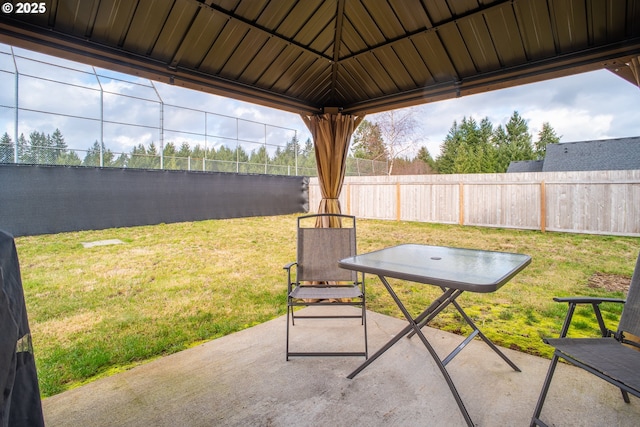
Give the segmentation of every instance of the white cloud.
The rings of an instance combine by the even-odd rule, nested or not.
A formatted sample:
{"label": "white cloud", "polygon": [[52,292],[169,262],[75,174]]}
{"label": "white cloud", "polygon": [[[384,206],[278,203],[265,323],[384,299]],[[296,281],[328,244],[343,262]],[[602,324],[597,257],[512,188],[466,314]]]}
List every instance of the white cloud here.
{"label": "white cloud", "polygon": [[528,124],[530,132],[535,140],[542,127],[544,122],[549,122],[563,142],[581,141],[595,139],[603,139],[612,138],[611,126],[613,122],[613,114],[596,114],[587,110],[564,108],[555,108],[548,110],[535,109],[527,111]]}

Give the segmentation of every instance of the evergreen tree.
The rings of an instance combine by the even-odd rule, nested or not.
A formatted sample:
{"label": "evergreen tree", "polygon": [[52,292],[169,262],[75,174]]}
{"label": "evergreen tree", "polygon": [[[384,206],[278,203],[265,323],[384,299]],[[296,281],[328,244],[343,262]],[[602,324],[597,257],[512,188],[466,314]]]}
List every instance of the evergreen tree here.
{"label": "evergreen tree", "polygon": [[178,153],[181,157],[185,152],[187,148],[190,154],[193,158],[202,159],[209,158],[213,156],[208,155],[208,151],[216,152],[213,148],[206,150],[198,144],[191,150],[188,143],[184,142],[181,147]]}
{"label": "evergreen tree", "polygon": [[515,110],[513,114],[506,126],[505,126],[507,133],[509,144],[512,151],[512,160],[532,160],[534,157],[532,143],[532,138],[529,132],[527,122]]}
{"label": "evergreen tree", "polygon": [[128,161],[128,167],[135,168],[145,168],[147,160],[147,151],[143,144],[139,143],[137,146],[134,146],[131,152],[131,155]]}
{"label": "evergreen tree", "polygon": [[112,167],[113,166],[114,167],[124,168],[128,166],[129,156],[125,153],[121,153],[119,157],[113,161]]}
{"label": "evergreen tree", "polygon": [[353,136],[352,152],[354,157],[359,158],[373,160],[384,161],[388,160],[388,153],[381,135],[380,128],[378,124],[363,120],[356,130]]}
{"label": "evergreen tree", "polygon": [[83,161],[84,166],[100,167],[100,143],[96,140],[92,146],[87,150],[85,157]]}
{"label": "evergreen tree", "polygon": [[0,139],[0,163],[14,163],[14,148],[13,141],[6,131]]}
{"label": "evergreen tree", "polygon": [[260,146],[256,152],[256,150],[252,150],[249,160],[250,163],[254,164],[263,165],[268,163],[269,162],[269,158],[266,147],[264,146]]}
{"label": "evergreen tree", "polygon": [[483,170],[484,158],[487,150],[486,146],[489,142],[483,139],[484,136],[476,121],[472,118],[468,118],[464,117],[460,127],[461,134],[461,142],[458,155],[455,162],[455,173],[475,173],[488,172]]}
{"label": "evergreen tree", "polygon": [[278,147],[275,152],[273,160],[273,164],[279,165],[294,166],[296,165],[296,161],[300,153],[299,151],[300,147],[296,136],[293,136],[290,141],[286,142],[284,149]]}
{"label": "evergreen tree", "polygon": [[435,162],[428,150],[425,146],[422,146],[419,150],[417,154],[416,158],[424,162],[429,166],[431,170],[435,170]]}
{"label": "evergreen tree", "polygon": [[75,151],[68,150],[68,146],[60,130],[57,127],[50,139],[51,140],[51,144],[54,150],[55,159],[55,163],[60,165],[64,165],[77,166],[82,164],[82,161],[79,157]]}
{"label": "evergreen tree", "polygon": [[[201,158],[205,156],[201,155],[197,155],[193,153],[188,143],[187,142],[183,142],[180,147],[180,148],[175,154],[177,157],[182,158],[190,158],[188,157]],[[197,149],[199,149],[199,146],[196,146]]]}
{"label": "evergreen tree", "polygon": [[26,163],[37,164],[51,164],[55,163],[55,159],[54,150],[52,150],[52,146],[51,137],[43,132],[34,131],[29,134],[29,141],[24,154],[24,160]]}
{"label": "evergreen tree", "polygon": [[175,157],[176,155],[176,147],[174,143],[172,142],[167,142],[164,146],[163,151],[163,155],[166,157]]}
{"label": "evergreen tree", "polygon": [[508,144],[508,137],[506,132],[503,126],[499,125],[495,130],[492,138],[492,142],[494,147],[495,153],[495,167],[496,171],[506,171],[510,162],[510,154]]}
{"label": "evergreen tree", "polygon": [[241,163],[243,163],[248,162],[249,158],[248,154],[242,146],[238,145],[237,149],[236,150],[236,160]]}
{"label": "evergreen tree", "polygon": [[202,168],[202,170],[210,170],[211,163],[206,161],[212,159],[215,155],[215,150],[213,147],[205,150],[203,147],[198,144],[196,144],[194,148],[190,150],[189,143],[184,142],[181,147],[178,153],[180,156],[187,151],[185,150],[189,148],[189,155],[193,158],[191,159],[196,159],[199,165],[198,169]]}
{"label": "evergreen tree", "polygon": [[[110,167],[114,165],[114,158],[115,156],[113,152],[105,147],[104,143],[101,144],[96,140],[92,146],[88,151],[83,162],[82,162],[84,166],[102,167],[100,166]],[[100,159],[101,151],[101,147],[102,149],[102,166]]]}
{"label": "evergreen tree", "polygon": [[548,122],[544,122],[540,131],[538,135],[538,139],[534,146],[534,151],[535,157],[539,160],[544,159],[546,154],[546,148],[548,144],[555,144],[559,143],[561,137],[557,136],[555,131]]}
{"label": "evergreen tree", "polygon": [[317,170],[315,154],[315,148],[313,143],[309,137],[302,148],[301,152],[301,156],[302,160],[298,162],[298,166],[303,169],[301,169],[301,173],[305,175],[311,175],[315,176],[317,174]]}
{"label": "evergreen tree", "polygon": [[160,166],[160,155],[159,151],[154,142],[151,142],[147,150],[146,168],[153,169],[158,169]]}
{"label": "evergreen tree", "polygon": [[493,127],[488,118],[483,119],[479,125],[473,118],[464,117],[460,125],[455,121],[441,148],[442,151],[436,162],[437,170],[442,173],[489,173],[494,172],[495,164],[495,151],[491,143],[491,136]]}
{"label": "evergreen tree", "polygon": [[506,171],[511,161],[535,159],[535,155],[526,121],[515,111],[509,121],[504,127],[500,125],[494,130],[488,118],[484,118],[479,124],[473,119],[464,117],[459,125],[455,120],[441,147],[441,152],[435,162],[436,170],[441,173],[502,173]]}
{"label": "evergreen tree", "polygon": [[295,166],[299,156],[300,156],[300,146],[299,141],[296,134],[291,139],[291,140],[286,143],[285,148],[286,157],[288,161],[287,165]]}
{"label": "evergreen tree", "polygon": [[60,165],[77,166],[82,165],[82,161],[75,151],[67,151],[62,154],[56,159],[56,163]]}
{"label": "evergreen tree", "polygon": [[25,137],[23,133],[22,132],[18,139],[17,143],[18,153],[18,157],[17,162],[29,163],[28,162],[28,144]]}
{"label": "evergreen tree", "polygon": [[236,159],[236,155],[235,150],[231,150],[230,148],[225,145],[221,145],[216,152],[215,158],[216,160],[229,161],[235,161]]}
{"label": "evergreen tree", "polygon": [[480,122],[479,137],[481,142],[482,150],[480,171],[483,173],[493,173],[497,172],[496,163],[496,151],[492,142],[492,136],[494,132],[492,123],[489,120],[487,116]]}
{"label": "evergreen tree", "polygon": [[497,168],[496,172],[502,173],[506,172],[511,161],[533,160],[535,157],[532,144],[532,138],[529,133],[528,126],[525,120],[521,117],[517,111],[515,111],[503,130],[500,126],[498,135],[494,137],[497,153]]}
{"label": "evergreen tree", "polygon": [[56,164],[66,164],[59,159],[67,159],[66,155],[68,154],[68,147],[62,134],[60,130],[57,127],[50,139],[51,145],[54,149],[54,155]]}
{"label": "evergreen tree", "polygon": [[227,172],[236,172],[236,164],[237,155],[236,150],[232,150],[228,147],[226,145],[222,145],[216,150],[214,159],[220,162],[215,162],[215,170]]}
{"label": "evergreen tree", "polygon": [[182,168],[186,169],[188,159],[177,159],[176,150],[176,145],[172,142],[168,142],[164,145],[163,152],[163,165],[165,169],[169,169],[173,170]]}
{"label": "evergreen tree", "polygon": [[458,155],[458,153],[462,138],[457,121],[454,121],[445,139],[441,145],[441,151],[436,160],[437,172],[445,174],[451,174],[455,173],[455,160]]}

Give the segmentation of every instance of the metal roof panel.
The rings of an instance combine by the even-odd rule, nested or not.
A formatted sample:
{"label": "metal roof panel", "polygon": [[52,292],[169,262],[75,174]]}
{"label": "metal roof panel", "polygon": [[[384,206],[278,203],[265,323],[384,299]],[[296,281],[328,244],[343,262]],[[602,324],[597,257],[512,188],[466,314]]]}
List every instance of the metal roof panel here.
{"label": "metal roof panel", "polygon": [[640,0],[304,0],[58,0],[48,3],[47,12],[38,16],[0,14],[0,42],[149,78],[297,112],[319,112],[324,105],[339,106],[346,112],[369,113],[517,85],[601,68],[618,69],[640,55]]}
{"label": "metal roof panel", "polygon": [[407,72],[414,84],[419,87],[433,81],[431,74],[425,63],[420,56],[414,44],[411,40],[406,39],[398,43],[394,44],[394,51],[397,55],[399,60],[404,66]]}
{"label": "metal roof panel", "polygon": [[302,45],[309,45],[311,49],[320,52],[324,52],[332,47],[334,41],[335,29],[335,5],[331,2],[321,1],[319,6],[309,18],[307,22],[299,30],[295,37]]}
{"label": "metal roof panel", "polygon": [[[150,56],[156,58],[161,61],[169,63],[173,57],[183,39],[188,32],[192,21],[198,9],[197,5],[189,3],[180,5],[183,7],[172,7],[168,17],[164,18],[161,31],[157,37],[152,49]],[[156,20],[160,21],[159,16],[156,14]]]}
{"label": "metal roof panel", "polygon": [[412,38],[414,45],[419,53],[422,60],[426,65],[426,68],[433,77],[435,82],[441,82],[449,80],[458,80],[459,77],[448,55],[447,51],[441,41],[436,32],[432,31],[421,34]]}
{"label": "metal roof panel", "polygon": [[101,40],[104,44],[115,46],[121,46],[131,23],[137,2],[123,1],[100,2],[91,37]]}
{"label": "metal roof panel", "polygon": [[493,63],[492,70],[498,69],[500,65],[507,67],[517,65],[525,53],[522,41],[522,36],[513,9],[510,7],[494,8],[485,14],[487,28],[490,32],[499,62]]}
{"label": "metal roof panel", "polygon": [[459,30],[475,66],[481,71],[487,72],[495,69],[500,66],[494,43],[485,20],[481,18],[475,19],[468,19],[461,22],[458,25]]}
{"label": "metal roof panel", "polygon": [[364,8],[365,8],[372,19],[369,25],[377,27],[386,40],[395,39],[402,36],[406,31],[396,15],[393,9],[387,1],[375,0],[361,0]]}
{"label": "metal roof panel", "polygon": [[514,5],[515,16],[516,15],[525,52],[524,53],[526,59],[533,60],[537,60],[550,57],[554,55],[556,51],[554,34],[551,21],[551,14],[548,8],[545,0],[533,0],[529,2],[520,2]]}
{"label": "metal roof panel", "polygon": [[379,27],[375,23],[368,11],[360,1],[346,1],[344,9],[345,17],[351,24],[356,33],[359,35],[368,47],[376,46],[386,40],[384,35]]}
{"label": "metal roof panel", "polygon": [[587,29],[587,15],[584,1],[572,0],[568,0],[560,2],[557,1],[552,4],[555,27],[553,29],[557,36],[558,50],[561,52],[568,52],[580,48],[587,48],[589,44]]}
{"label": "metal roof panel", "polygon": [[471,57],[468,49],[456,23],[453,22],[440,27],[437,33],[442,41],[442,43],[458,75],[463,77],[473,75],[478,71]]}
{"label": "metal roof panel", "polygon": [[[55,28],[60,28],[60,30],[70,34],[82,37],[89,36],[94,23],[99,1],[95,0],[93,1],[71,0],[70,1],[58,4],[48,9],[47,14],[51,14],[48,19],[49,24]],[[40,18],[44,20],[44,14]],[[36,20],[40,17],[36,16]]]}
{"label": "metal roof panel", "polygon": [[412,33],[420,30],[424,28],[428,28],[432,26],[429,18],[426,13],[423,3],[419,0],[388,0],[391,8],[401,23],[406,33]]}
{"label": "metal roof panel", "polygon": [[130,28],[124,41],[123,48],[139,54],[147,55],[150,54],[153,47],[173,6],[173,2],[165,2],[159,3],[153,0],[140,0],[135,13],[132,19]]}

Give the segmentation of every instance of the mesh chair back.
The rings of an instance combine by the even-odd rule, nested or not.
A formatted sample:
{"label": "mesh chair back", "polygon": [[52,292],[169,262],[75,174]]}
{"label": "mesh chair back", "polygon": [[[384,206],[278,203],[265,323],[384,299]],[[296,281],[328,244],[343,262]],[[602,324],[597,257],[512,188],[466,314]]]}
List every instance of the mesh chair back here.
{"label": "mesh chair back", "polygon": [[298,251],[297,256],[298,268],[297,275],[299,281],[346,281],[355,282],[357,278],[357,272],[338,267],[338,260],[356,255],[356,238],[355,227],[347,228],[302,228],[299,222],[298,235]]}
{"label": "mesh chair back", "polygon": [[636,336],[640,336],[640,256],[639,254],[635,268],[621,318],[619,326],[620,331],[628,332]]}

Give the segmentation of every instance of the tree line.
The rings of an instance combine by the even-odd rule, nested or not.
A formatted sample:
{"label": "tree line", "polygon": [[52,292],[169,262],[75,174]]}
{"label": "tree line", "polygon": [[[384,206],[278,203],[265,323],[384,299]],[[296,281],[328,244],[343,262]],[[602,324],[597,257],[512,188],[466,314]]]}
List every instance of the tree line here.
{"label": "tree line", "polygon": [[[86,150],[70,150],[61,131],[57,128],[52,135],[36,131],[30,132],[28,140],[22,133],[18,139],[17,152],[19,162],[31,164],[52,164],[76,166],[95,166],[141,168],[159,169],[161,153],[164,169],[185,169],[185,163],[190,159],[195,161],[204,159],[221,162],[253,164],[257,165],[296,166],[300,168],[315,169],[315,151],[310,139],[301,145],[295,135],[281,147],[276,147],[271,156],[264,145],[248,152],[240,145],[231,149],[225,145],[218,147],[203,147],[198,144],[192,147],[186,141],[177,146],[174,142],[166,142],[161,150],[153,141],[146,146],[141,143],[133,147],[129,153],[116,153],[97,141]],[[0,163],[14,163],[16,147],[7,132],[0,139]],[[83,159],[77,154],[84,152]],[[102,153],[102,163],[99,161]]]}
{"label": "tree line", "polygon": [[[507,124],[494,127],[487,117],[478,123],[475,119],[464,117],[460,123],[455,120],[441,146],[439,155],[434,159],[425,146],[421,146],[413,158],[396,154],[401,153],[398,142],[388,136],[389,116],[383,116],[381,122],[370,122],[364,120],[354,134],[354,142],[352,150],[354,157],[386,160],[391,163],[390,174],[414,173],[421,165],[427,165],[430,173],[454,174],[483,173],[505,173],[511,161],[539,160],[544,158],[547,144],[560,143],[560,138],[548,122],[544,123],[535,141],[529,131],[527,121],[515,110]],[[395,130],[396,134],[400,133],[405,137],[404,150],[416,149],[418,139],[411,140],[410,136],[416,133],[417,122],[411,118],[402,120],[392,117],[391,121],[395,123],[395,127],[404,127],[401,131]],[[393,163],[397,164],[394,171]]]}

